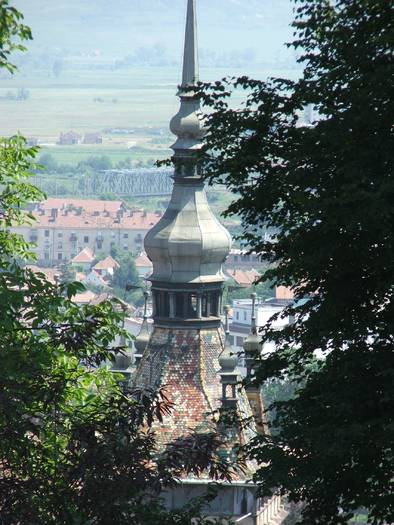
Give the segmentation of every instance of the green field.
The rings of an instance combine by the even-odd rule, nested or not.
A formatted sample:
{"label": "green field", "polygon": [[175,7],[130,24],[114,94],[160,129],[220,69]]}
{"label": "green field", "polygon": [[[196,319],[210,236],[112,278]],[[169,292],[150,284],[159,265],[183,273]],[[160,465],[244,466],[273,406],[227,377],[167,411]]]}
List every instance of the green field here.
{"label": "green field", "polygon": [[133,161],[152,162],[162,159],[166,159],[171,155],[171,151],[167,148],[149,148],[149,143],[147,140],[146,147],[142,148],[135,148],[127,149],[126,145],[118,144],[88,145],[64,146],[42,146],[40,154],[43,155],[47,153],[51,154],[58,164],[76,165],[81,161],[93,156],[99,156],[103,155],[108,157],[114,166],[120,161],[128,159]]}
{"label": "green field", "polygon": [[[159,128],[168,129],[169,120],[176,112],[179,104],[176,95],[176,87],[181,78],[179,68],[162,68],[156,67],[120,69],[116,70],[104,69],[97,70],[77,69],[67,69],[57,78],[49,71],[42,70],[36,75],[24,75],[23,69],[13,77],[1,77],[0,85],[0,135],[10,135],[20,131],[23,135],[37,137],[43,142],[55,142],[62,131],[73,130],[81,134],[91,131],[102,131],[111,128]],[[243,74],[242,70],[208,69],[202,72],[202,79],[215,80],[229,74]],[[29,90],[29,99],[21,101],[7,99],[7,93],[16,94],[21,87]],[[265,78],[272,72],[256,71],[256,78]],[[294,75],[294,71],[275,71],[279,75]]]}
{"label": "green field", "polygon": [[[55,142],[62,131],[73,130],[81,134],[90,131],[102,131],[109,128],[167,127],[170,116],[176,111],[177,101],[174,95],[178,78],[175,72],[159,71],[154,75],[151,69],[112,72],[108,70],[97,71],[81,70],[67,71],[57,80],[49,73],[34,77],[20,75],[0,80],[0,113],[3,117],[0,121],[0,135],[10,135],[19,131],[24,135],[37,137],[42,141]],[[16,93],[20,87],[29,90],[29,99],[21,101],[7,99],[7,92]]]}

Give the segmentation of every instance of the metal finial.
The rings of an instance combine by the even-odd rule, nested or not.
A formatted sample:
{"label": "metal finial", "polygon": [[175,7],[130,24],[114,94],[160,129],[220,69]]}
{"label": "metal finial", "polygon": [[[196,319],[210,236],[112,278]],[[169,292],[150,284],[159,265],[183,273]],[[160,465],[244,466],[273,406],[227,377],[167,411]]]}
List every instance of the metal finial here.
{"label": "metal finial", "polygon": [[197,33],[196,4],[196,0],[188,0],[186,21],[185,40],[183,65],[182,86],[186,86],[195,85],[198,81],[199,74],[198,71],[198,56]]}
{"label": "metal finial", "polygon": [[230,333],[229,324],[229,317],[230,307],[231,306],[227,305],[224,307],[225,315],[225,333],[227,337]]}
{"label": "metal finial", "polygon": [[256,322],[255,307],[257,294],[256,293],[252,293],[251,295],[252,303],[251,323],[251,330],[252,334],[256,334],[257,332]]}

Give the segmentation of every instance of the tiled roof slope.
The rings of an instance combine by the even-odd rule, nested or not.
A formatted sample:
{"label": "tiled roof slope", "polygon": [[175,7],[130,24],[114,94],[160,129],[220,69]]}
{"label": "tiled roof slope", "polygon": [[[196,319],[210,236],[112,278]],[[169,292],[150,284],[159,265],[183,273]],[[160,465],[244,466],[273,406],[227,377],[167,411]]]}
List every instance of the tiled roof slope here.
{"label": "tiled roof slope", "polygon": [[145,253],[141,253],[135,260],[135,263],[136,267],[151,267],[153,266],[152,263]]}
{"label": "tiled roof slope", "polygon": [[123,201],[111,201],[88,199],[60,198],[50,198],[41,202],[37,207],[41,209],[48,210],[56,209],[60,210],[74,208],[81,208],[89,213],[100,212],[106,211],[112,214],[115,214],[124,207]]}
{"label": "tiled roof slope", "polygon": [[72,259],[72,263],[89,263],[93,262],[94,258],[93,254],[89,248],[85,248]]}
{"label": "tiled roof slope", "polygon": [[[174,404],[174,408],[170,416],[165,416],[162,424],[157,423],[156,431],[159,441],[163,446],[179,438],[187,436],[191,430],[205,431],[212,427],[213,423],[211,414],[221,406],[222,387],[220,381],[219,366],[219,357],[224,347],[224,334],[222,329],[191,330],[177,329],[170,329],[155,327],[149,343],[148,349],[144,354],[135,376],[135,386],[158,389],[163,388],[170,401]],[[238,408],[241,418],[248,418],[253,415],[245,392],[242,388],[239,394]],[[236,435],[235,442],[244,442],[249,439],[251,430],[243,429]]]}
{"label": "tiled roof slope", "polygon": [[108,255],[106,258],[100,261],[94,266],[94,270],[107,270],[111,268],[119,268],[120,266],[118,262],[114,259],[113,259],[111,255]]}
{"label": "tiled roof slope", "polygon": [[249,287],[256,283],[260,276],[259,272],[253,269],[251,270],[229,269],[226,272],[228,276],[236,282],[240,286],[245,287]]}
{"label": "tiled roof slope", "polygon": [[61,228],[74,230],[83,229],[110,229],[150,230],[158,221],[161,217],[157,213],[143,212],[125,212],[123,216],[117,217],[101,215],[90,215],[86,213],[79,214],[71,212],[66,214],[60,213],[55,217],[48,215],[42,215],[38,212],[34,210],[33,214],[36,220],[34,224],[34,228],[44,228],[49,229],[54,228],[58,229]]}

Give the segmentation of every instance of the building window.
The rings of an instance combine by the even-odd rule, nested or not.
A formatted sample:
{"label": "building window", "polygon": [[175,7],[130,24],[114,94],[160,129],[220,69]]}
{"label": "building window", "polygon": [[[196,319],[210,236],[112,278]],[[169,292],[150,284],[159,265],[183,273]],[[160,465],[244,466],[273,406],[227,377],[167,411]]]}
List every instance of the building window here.
{"label": "building window", "polygon": [[236,320],[239,320],[239,311],[236,311]]}
{"label": "building window", "polygon": [[218,315],[219,305],[219,296],[218,292],[212,292],[210,295],[210,314],[214,316],[216,316]]}
{"label": "building window", "polygon": [[59,248],[57,249],[62,249],[63,248],[62,243],[63,242],[59,242],[57,247]]}
{"label": "building window", "polygon": [[63,259],[62,253],[58,253],[57,259],[59,260],[59,261]]}
{"label": "building window", "polygon": [[176,317],[182,318],[184,315],[184,311],[183,313],[184,307],[183,293],[178,293],[176,294],[175,303],[175,313]]}
{"label": "building window", "polygon": [[126,245],[127,244],[123,245],[123,250],[127,251],[128,250],[128,246]]}
{"label": "building window", "polygon": [[169,317],[170,308],[169,301],[169,296],[168,292],[160,291],[155,291],[154,294],[156,309],[156,315],[160,317]]}
{"label": "building window", "polygon": [[234,345],[234,336],[230,335],[227,337],[229,337],[229,341],[230,345]]}
{"label": "building window", "polygon": [[123,236],[124,239],[128,239],[129,235],[128,237],[128,233],[124,233]]}
{"label": "building window", "polygon": [[50,231],[49,230],[45,230],[44,236],[47,237],[51,236],[50,235]]}
{"label": "building window", "polygon": [[58,238],[62,238],[63,237],[63,233],[59,232],[58,234]]}
{"label": "building window", "polygon": [[244,338],[239,336],[237,336],[236,339],[236,346],[241,347],[242,347],[244,340]]}
{"label": "building window", "polygon": [[47,252],[44,253],[44,258],[45,260],[49,260],[49,253]]}
{"label": "building window", "polygon": [[248,320],[247,319],[247,312],[245,311],[244,310],[243,315],[244,321]]}
{"label": "building window", "polygon": [[189,294],[188,301],[188,317],[191,318],[197,318],[197,296],[194,294]]}
{"label": "building window", "polygon": [[84,243],[88,243],[89,241],[89,236],[84,236]]}

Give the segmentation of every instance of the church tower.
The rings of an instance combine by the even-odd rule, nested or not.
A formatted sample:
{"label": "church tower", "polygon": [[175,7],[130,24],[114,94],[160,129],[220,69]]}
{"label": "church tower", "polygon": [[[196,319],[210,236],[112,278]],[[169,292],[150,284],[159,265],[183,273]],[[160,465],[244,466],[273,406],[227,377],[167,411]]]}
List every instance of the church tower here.
{"label": "church tower", "polygon": [[[236,356],[230,350],[228,326],[228,309],[226,308],[226,336],[221,321],[223,285],[225,278],[221,267],[231,249],[231,237],[214,215],[208,204],[198,158],[204,135],[199,97],[195,89],[198,79],[196,0],[187,0],[187,12],[182,82],[179,89],[180,109],[171,121],[170,127],[177,140],[173,143],[174,183],[170,203],[162,218],[145,237],[145,250],[153,265],[153,271],[150,277],[153,307],[153,332],[149,335],[146,324],[140,347],[143,354],[136,371],[134,381],[135,386],[157,390],[164,387],[167,398],[175,405],[170,415],[166,415],[156,429],[159,442],[164,445],[186,436],[193,430],[204,433],[215,425],[210,415],[222,407],[232,409],[243,419],[248,419],[252,423],[234,428],[215,428],[226,437],[226,453],[231,453],[236,443],[246,443],[258,430],[253,421],[253,414],[247,392],[239,385],[240,377]],[[257,497],[257,487],[249,482],[252,472],[248,472],[229,483],[222,484],[218,497],[210,504],[210,515],[235,518],[244,525],[274,525],[272,519],[280,514],[280,497],[275,497],[267,502]],[[210,479],[204,476],[198,479],[191,477],[180,480],[180,484],[165,496],[169,507],[179,507],[193,497],[202,496]]]}
{"label": "church tower", "polygon": [[229,233],[218,221],[209,207],[197,159],[204,133],[200,110],[200,100],[193,89],[198,81],[197,37],[195,0],[188,0],[182,83],[179,89],[180,109],[171,122],[170,127],[177,139],[173,145],[174,181],[172,196],[166,212],[145,238],[145,249],[153,265],[153,272],[151,276],[154,326],[150,341],[142,358],[136,377],[137,384],[157,388],[166,385],[167,396],[176,404],[176,412],[160,432],[164,440],[169,441],[183,434],[189,429],[198,427],[206,422],[207,414],[220,407],[221,390],[219,357],[224,348],[224,334],[221,324],[221,302],[224,279],[222,264],[230,251],[231,241]]}

